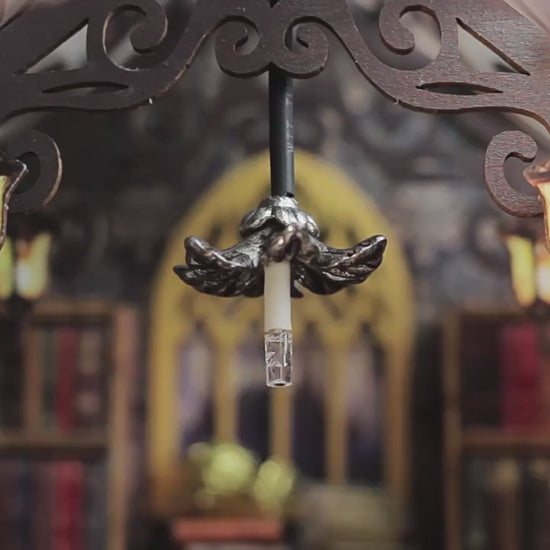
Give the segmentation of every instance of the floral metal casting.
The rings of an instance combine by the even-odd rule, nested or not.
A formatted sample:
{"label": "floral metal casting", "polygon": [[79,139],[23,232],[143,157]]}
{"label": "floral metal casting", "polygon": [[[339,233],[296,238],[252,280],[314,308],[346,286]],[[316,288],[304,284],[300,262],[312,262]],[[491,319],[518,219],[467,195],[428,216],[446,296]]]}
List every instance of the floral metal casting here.
{"label": "floral metal casting", "polygon": [[258,208],[245,215],[240,226],[241,241],[228,249],[218,250],[202,239],[190,236],[185,242],[187,266],[180,265],[174,268],[177,275],[185,282],[203,293],[226,297],[245,296],[254,298],[264,294],[264,266],[270,262],[291,261],[292,297],[301,297],[303,287],[317,294],[332,294],[350,285],[362,283],[381,264],[387,240],[382,236],[371,237],[350,248],[344,249],[332,248],[319,240],[320,232],[315,220],[299,208],[296,200],[288,197],[270,197],[263,200]]}

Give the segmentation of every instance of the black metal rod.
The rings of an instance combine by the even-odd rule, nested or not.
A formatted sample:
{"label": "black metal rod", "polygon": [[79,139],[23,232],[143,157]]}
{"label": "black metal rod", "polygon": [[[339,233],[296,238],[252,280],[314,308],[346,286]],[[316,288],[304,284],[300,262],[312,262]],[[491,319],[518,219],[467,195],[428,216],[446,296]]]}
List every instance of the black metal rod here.
{"label": "black metal rod", "polygon": [[293,80],[277,68],[271,68],[269,74],[269,113],[270,137],[271,185],[271,195],[276,196],[294,196],[295,192],[294,159],[294,122],[293,118],[294,112],[293,106],[294,102]]}

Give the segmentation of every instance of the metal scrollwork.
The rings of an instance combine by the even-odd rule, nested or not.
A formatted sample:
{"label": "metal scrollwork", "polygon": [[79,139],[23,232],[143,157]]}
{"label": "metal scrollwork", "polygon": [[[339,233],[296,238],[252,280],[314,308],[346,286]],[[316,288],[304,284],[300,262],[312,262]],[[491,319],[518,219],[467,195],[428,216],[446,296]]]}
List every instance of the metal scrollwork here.
{"label": "metal scrollwork", "polygon": [[[550,130],[550,103],[544,95],[550,75],[548,35],[501,0],[387,0],[380,14],[380,30],[384,42],[389,49],[405,56],[414,49],[414,37],[399,21],[408,11],[422,11],[437,20],[441,41],[437,57],[419,69],[405,70],[392,67],[377,57],[366,43],[355,23],[347,0],[280,0],[271,7],[269,0],[197,0],[186,28],[169,49],[165,47],[168,24],[165,11],[157,0],[70,0],[51,3],[33,2],[0,27],[0,123],[25,112],[56,109],[111,110],[137,106],[165,92],[185,73],[205,40],[217,30],[216,54],[221,70],[241,78],[255,76],[275,66],[293,77],[310,78],[322,71],[326,64],[329,52],[327,33],[335,35],[363,75],[383,93],[404,106],[426,112],[457,112],[487,110],[522,114],[538,121]],[[489,192],[500,206],[513,215],[532,216],[542,213],[542,206],[528,194],[513,190],[504,177],[503,164],[511,155],[529,160],[533,152],[528,136],[515,133],[498,135],[488,148],[485,172]],[[106,43],[107,30],[124,10],[141,14],[141,22],[129,37],[135,53],[156,52],[155,63],[144,68],[126,67],[113,60]],[[35,65],[84,27],[86,31],[86,59],[78,69],[33,71]],[[460,27],[498,55],[510,70],[499,72],[481,72],[465,66],[460,56],[458,40]],[[50,161],[51,149],[44,154],[37,152],[43,163],[42,182],[14,201],[27,207],[42,204],[57,186],[60,171]],[[293,47],[287,44],[291,32],[295,37]]]}
{"label": "metal scrollwork", "polygon": [[10,143],[6,151],[9,157],[14,159],[26,155],[34,155],[40,160],[40,172],[30,188],[20,193],[13,194],[10,200],[10,211],[17,213],[26,213],[36,211],[49,202],[58,189],[62,174],[62,164],[59,150],[53,139],[43,133],[37,131],[33,131],[26,135]]}
{"label": "metal scrollwork", "polygon": [[371,237],[350,248],[344,249],[332,248],[319,240],[320,232],[315,220],[299,208],[296,200],[288,197],[270,197],[263,200],[258,208],[244,216],[240,226],[241,242],[225,250],[217,250],[204,240],[194,237],[187,238],[185,243],[187,265],[175,266],[174,271],[183,281],[204,293],[218,296],[231,297],[242,295],[249,297],[260,297],[264,290],[264,266],[271,262],[290,261],[293,297],[301,297],[303,287],[317,294],[332,294],[350,285],[362,283],[381,264],[387,240],[382,236]]}
{"label": "metal scrollwork", "polygon": [[0,155],[0,242],[0,246],[4,243],[7,227],[7,216],[9,208],[9,200],[17,186],[21,181],[27,171],[27,167],[22,162],[8,158],[4,155]]}

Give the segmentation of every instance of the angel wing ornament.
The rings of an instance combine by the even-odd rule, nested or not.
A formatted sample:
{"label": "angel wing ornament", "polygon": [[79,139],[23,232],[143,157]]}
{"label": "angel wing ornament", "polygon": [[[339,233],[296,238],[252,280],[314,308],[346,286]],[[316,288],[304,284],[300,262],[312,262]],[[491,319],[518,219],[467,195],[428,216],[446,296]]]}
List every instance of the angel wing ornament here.
{"label": "angel wing ornament", "polygon": [[319,240],[320,232],[315,220],[309,215],[299,209],[297,201],[292,198],[279,196],[264,199],[257,209],[245,215],[240,226],[241,242],[227,249],[218,250],[202,239],[191,237],[185,241],[187,265],[176,266],[174,270],[183,281],[204,293],[228,297],[242,295],[250,297],[262,296],[264,289],[264,267],[271,262],[290,262],[292,285],[291,290],[293,297],[302,297],[302,287],[318,294],[332,294],[349,285],[362,283],[381,264],[386,244],[386,238],[382,236],[371,237],[350,248],[342,249],[332,248]]}

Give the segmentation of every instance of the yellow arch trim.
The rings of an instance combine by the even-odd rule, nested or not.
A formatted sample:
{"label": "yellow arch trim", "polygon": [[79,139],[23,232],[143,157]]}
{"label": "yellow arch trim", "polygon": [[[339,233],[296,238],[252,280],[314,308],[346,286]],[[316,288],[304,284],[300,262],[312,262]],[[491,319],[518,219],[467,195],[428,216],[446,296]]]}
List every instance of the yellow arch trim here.
{"label": "yellow arch trim", "polygon": [[[345,399],[339,365],[345,352],[359,336],[361,325],[367,323],[384,349],[387,359],[385,453],[385,478],[390,492],[405,499],[408,493],[409,437],[409,390],[414,326],[412,288],[409,272],[399,241],[379,209],[344,172],[318,157],[299,151],[296,155],[297,196],[302,207],[316,218],[322,228],[329,227],[328,242],[334,246],[349,246],[354,241],[379,233],[388,236],[388,246],[382,266],[366,283],[329,297],[309,296],[293,303],[293,322],[297,341],[308,322],[315,322],[321,339],[328,349],[330,395],[327,400],[328,433],[327,452],[329,479],[343,482],[342,431]],[[149,460],[154,507],[164,509],[170,489],[170,481],[178,455],[177,443],[175,375],[178,347],[201,318],[216,350],[217,362],[215,399],[220,411],[216,418],[216,434],[219,439],[231,439],[235,429],[234,406],[234,398],[231,394],[233,370],[226,362],[237,344],[250,333],[250,323],[261,319],[262,303],[260,299],[223,299],[201,295],[181,282],[172,271],[173,266],[184,261],[183,241],[186,236],[195,235],[207,238],[216,224],[223,230],[217,246],[228,247],[238,240],[238,224],[245,211],[254,208],[262,197],[268,193],[269,160],[266,152],[241,163],[224,174],[216,184],[199,199],[193,208],[176,227],[169,241],[154,282],[151,306],[149,407],[148,430]],[[290,421],[289,392],[276,390],[273,401],[279,416],[279,429],[272,430],[272,447],[277,454],[288,456],[290,452],[288,440],[284,432]]]}

